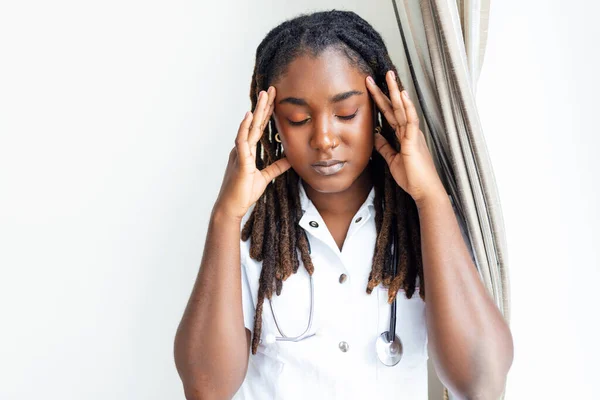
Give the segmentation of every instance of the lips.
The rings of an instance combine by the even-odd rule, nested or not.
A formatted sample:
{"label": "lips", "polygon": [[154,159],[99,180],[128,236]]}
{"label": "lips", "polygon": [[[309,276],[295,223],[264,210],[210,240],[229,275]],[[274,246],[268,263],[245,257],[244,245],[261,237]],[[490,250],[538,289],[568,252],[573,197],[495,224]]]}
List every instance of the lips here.
{"label": "lips", "polygon": [[326,176],[332,175],[338,172],[345,166],[346,162],[338,160],[323,160],[325,161],[320,161],[311,165],[314,170],[321,175]]}
{"label": "lips", "polygon": [[311,165],[315,166],[330,166],[338,163],[342,163],[344,161],[339,160],[331,159],[330,160],[326,160],[320,161]]}

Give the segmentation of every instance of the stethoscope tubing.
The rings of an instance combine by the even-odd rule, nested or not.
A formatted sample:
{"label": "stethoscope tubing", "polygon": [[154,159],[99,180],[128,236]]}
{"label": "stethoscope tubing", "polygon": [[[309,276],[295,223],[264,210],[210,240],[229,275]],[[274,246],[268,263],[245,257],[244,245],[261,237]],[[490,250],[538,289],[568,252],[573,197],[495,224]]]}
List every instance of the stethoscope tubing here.
{"label": "stethoscope tubing", "polygon": [[[298,342],[304,339],[314,336],[315,332],[309,335],[307,334],[310,330],[312,326],[314,313],[314,284],[312,275],[309,276],[310,292],[310,308],[308,325],[305,330],[301,335],[293,337],[289,337],[284,333],[279,324],[272,303],[271,299],[269,299],[269,303],[274,322],[280,335],[275,337],[276,341]],[[392,250],[393,276],[395,277],[397,273],[398,251],[397,228],[395,223],[393,223],[392,230],[393,234],[392,235],[393,245]],[[395,336],[396,322],[396,313],[397,301],[395,297],[391,307],[390,324],[390,328],[388,332],[388,342],[392,342]],[[311,254],[311,245],[305,230],[303,229],[303,233],[305,236],[308,247],[309,254]]]}
{"label": "stethoscope tubing", "polygon": [[[395,277],[397,273],[398,255],[397,225],[394,220],[392,228],[393,236],[392,234],[393,246],[392,254],[393,270],[393,276]],[[395,336],[396,322],[396,318],[397,296],[395,296],[391,307],[390,326],[388,338],[388,342],[392,342]]]}

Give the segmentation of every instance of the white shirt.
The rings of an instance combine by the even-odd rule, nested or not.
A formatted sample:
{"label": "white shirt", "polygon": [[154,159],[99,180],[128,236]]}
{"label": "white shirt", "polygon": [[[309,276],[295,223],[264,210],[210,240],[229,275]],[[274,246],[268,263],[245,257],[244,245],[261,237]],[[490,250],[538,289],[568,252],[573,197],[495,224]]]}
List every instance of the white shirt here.
{"label": "white shirt", "polygon": [[[275,325],[268,298],[263,307],[261,342],[255,355],[251,353],[246,378],[233,398],[238,400],[355,399],[394,397],[400,399],[422,400],[428,398],[427,347],[427,333],[424,302],[417,292],[408,300],[403,290],[398,292],[396,332],[402,341],[403,353],[401,361],[393,367],[384,366],[377,357],[375,342],[378,336],[389,329],[391,307],[387,302],[387,289],[377,286],[369,296],[366,290],[376,240],[374,188],[353,218],[341,252],[319,213],[299,181],[301,207],[304,212],[299,224],[307,233],[311,249],[311,257],[314,267],[314,317],[310,333],[316,332],[315,336],[296,342],[277,341],[268,345],[266,338],[267,334],[280,335]],[[308,326],[310,306],[310,281],[301,260],[298,272],[283,282],[281,295],[272,294],[272,305],[281,330],[288,336],[299,336]],[[249,257],[250,240],[241,243],[242,289],[244,319],[246,328],[253,332],[254,321],[262,263]],[[242,223],[242,227],[252,211],[251,207]],[[347,275],[341,284],[341,274]],[[347,343],[347,351],[342,351]]]}

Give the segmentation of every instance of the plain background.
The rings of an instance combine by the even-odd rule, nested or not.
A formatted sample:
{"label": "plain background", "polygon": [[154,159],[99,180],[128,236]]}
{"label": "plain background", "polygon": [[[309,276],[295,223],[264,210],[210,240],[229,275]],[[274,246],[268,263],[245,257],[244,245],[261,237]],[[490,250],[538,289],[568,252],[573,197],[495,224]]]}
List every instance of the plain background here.
{"label": "plain background", "polygon": [[[61,1],[2,1],[0,16],[0,398],[9,400],[44,399],[69,400],[182,399],[184,394],[173,361],[173,338],[198,270],[210,212],[239,122],[249,106],[248,95],[255,47],[272,26],[305,10],[340,8],[357,11],[381,32],[397,65],[404,62],[391,1],[247,1],[226,2],[109,0],[103,2]],[[507,233],[512,291],[512,326],[516,358],[509,374],[507,399],[597,398],[599,315],[598,203],[598,109],[597,49],[599,7],[592,2],[530,1],[493,1],[486,56],[477,96],[482,122],[501,197]]]}

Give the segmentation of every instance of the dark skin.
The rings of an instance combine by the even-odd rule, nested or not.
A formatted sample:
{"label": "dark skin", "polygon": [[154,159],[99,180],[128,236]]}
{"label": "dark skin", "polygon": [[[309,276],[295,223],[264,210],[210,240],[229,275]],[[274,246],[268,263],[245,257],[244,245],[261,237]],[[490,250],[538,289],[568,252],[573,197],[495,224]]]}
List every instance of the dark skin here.
{"label": "dark skin", "polygon": [[[229,399],[239,388],[246,374],[251,342],[251,332],[244,327],[241,298],[240,237],[240,224],[249,207],[259,199],[270,181],[293,166],[304,182],[307,193],[323,217],[338,246],[342,247],[351,219],[365,200],[372,186],[367,167],[374,143],[372,122],[374,105],[368,94],[365,83],[365,75],[352,68],[340,54],[326,50],[319,58],[299,57],[290,64],[287,72],[270,87],[267,92],[261,91],[254,112],[246,115],[240,125],[233,150],[231,151],[220,192],[212,212],[199,273],[175,339],[175,362],[188,399]],[[285,151],[286,156],[261,171],[256,168],[256,146],[271,116],[275,118]],[[333,176],[318,175],[310,165],[314,162],[334,158],[347,162],[342,170]],[[304,105],[274,102],[291,97],[304,100]],[[308,120],[303,126],[292,126],[289,121]],[[352,119],[343,119],[357,112]],[[341,93],[343,98],[331,99]]]}
{"label": "dark skin", "polygon": [[[498,399],[513,359],[513,343],[509,328],[484,287],[472,262],[447,195],[439,179],[422,133],[415,108],[410,99],[402,97],[391,72],[386,76],[391,98],[386,96],[341,54],[333,50],[327,50],[317,57],[302,56],[292,61],[284,75],[274,82],[267,92],[261,92],[254,113],[248,113],[240,125],[235,146],[231,153],[221,189],[211,215],[200,271],[175,338],[175,361],[188,399],[216,399],[231,398],[241,385],[246,374],[250,349],[250,331],[244,327],[241,297],[240,224],[249,207],[259,199],[269,182],[292,166],[304,182],[307,194],[324,219],[339,248],[342,248],[351,219],[364,202],[372,186],[368,170],[369,158],[374,147],[385,159],[395,180],[416,202],[420,220],[424,276],[427,293],[426,313],[430,355],[442,383],[461,399]],[[272,114],[275,118],[286,156],[261,171],[256,169],[256,145]],[[401,152],[397,154],[381,135],[373,135],[373,101],[394,129],[401,144]],[[343,169],[332,176],[319,175],[311,166],[313,162],[333,158],[345,161]],[[346,92],[343,100],[333,102],[335,96]],[[305,122],[301,125],[292,125],[290,121]]]}
{"label": "dark skin", "polygon": [[[300,56],[290,63],[284,75],[272,84],[276,88],[277,98],[275,102],[274,117],[286,156],[292,167],[302,179],[307,194],[323,218],[338,247],[342,249],[345,238],[353,217],[365,200],[372,187],[372,183],[368,166],[374,143],[373,124],[373,104],[365,83],[366,75],[350,64],[344,55],[333,49],[328,49],[315,58],[310,55]],[[334,159],[346,162],[344,166],[337,174],[326,176],[320,175],[311,166],[315,161]]]}

